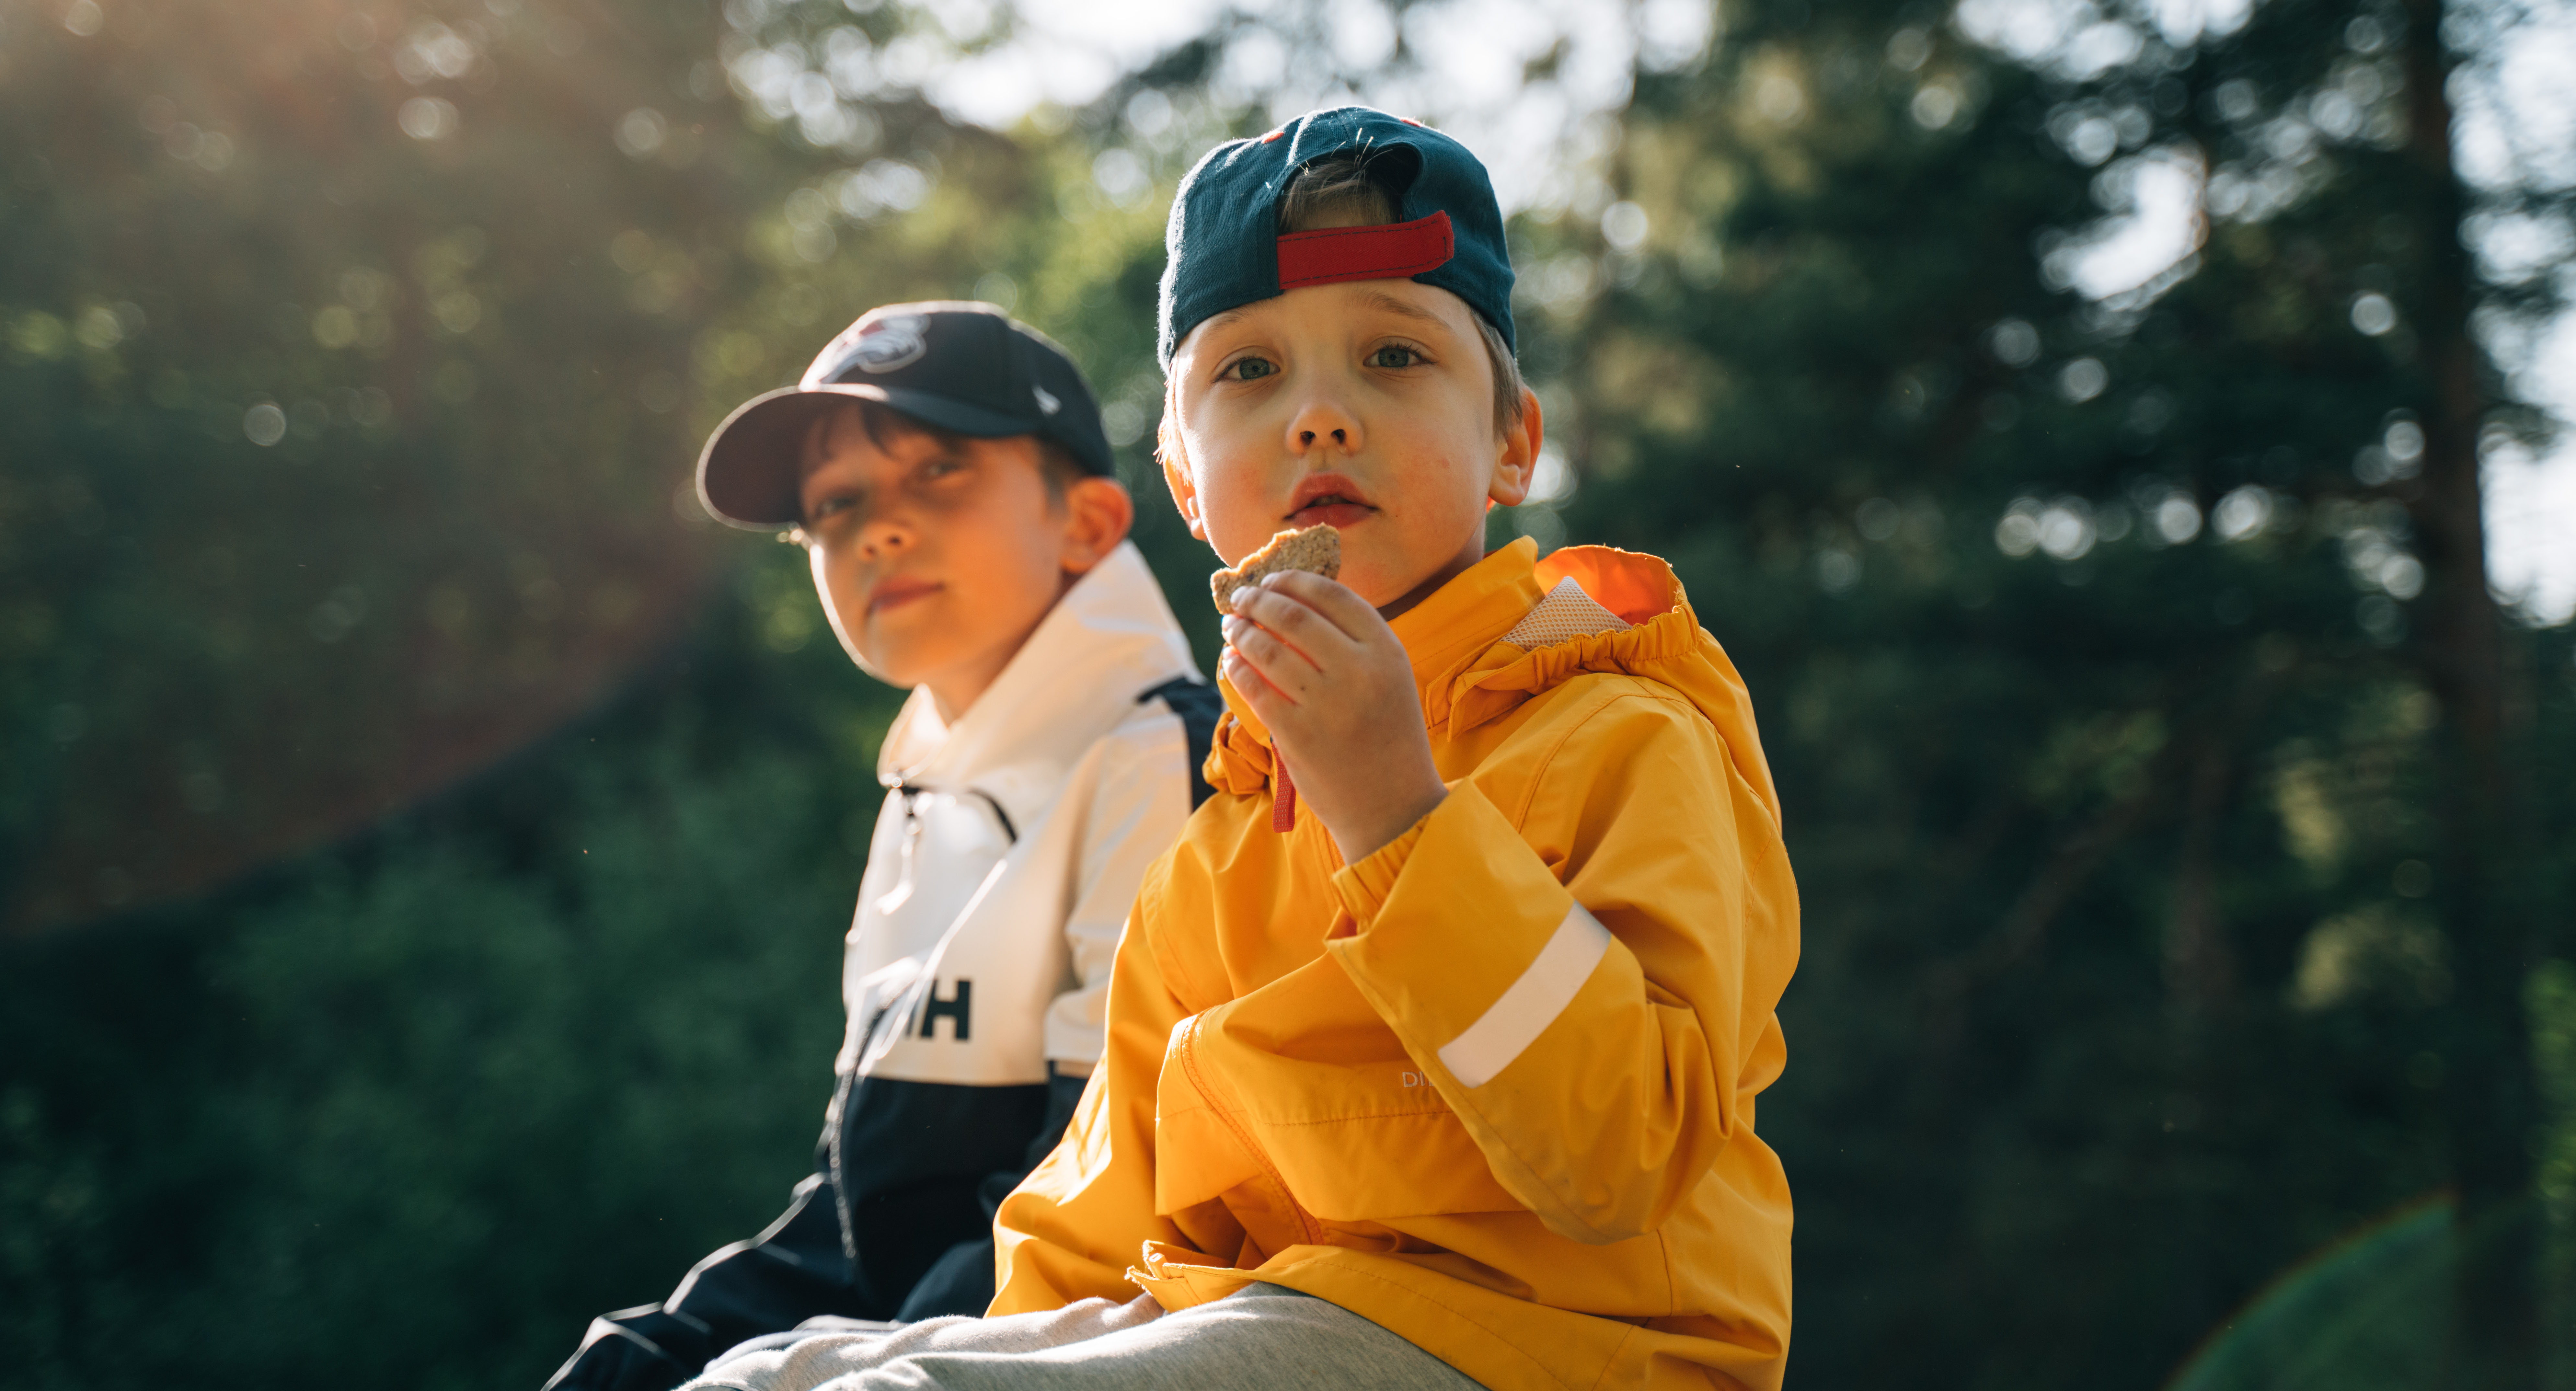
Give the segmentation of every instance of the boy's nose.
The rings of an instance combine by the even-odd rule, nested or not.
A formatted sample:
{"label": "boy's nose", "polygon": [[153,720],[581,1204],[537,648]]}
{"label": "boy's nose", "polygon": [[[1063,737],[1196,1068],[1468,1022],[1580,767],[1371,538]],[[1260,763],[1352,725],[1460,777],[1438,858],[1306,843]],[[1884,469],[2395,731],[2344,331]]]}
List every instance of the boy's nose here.
{"label": "boy's nose", "polygon": [[910,529],[898,518],[879,513],[865,518],[857,533],[858,549],[864,554],[872,556],[900,552],[908,548]]}
{"label": "boy's nose", "polygon": [[1297,452],[1304,453],[1329,445],[1343,452],[1355,452],[1360,446],[1359,421],[1332,399],[1320,398],[1307,400],[1295,412],[1290,424],[1290,437]]}

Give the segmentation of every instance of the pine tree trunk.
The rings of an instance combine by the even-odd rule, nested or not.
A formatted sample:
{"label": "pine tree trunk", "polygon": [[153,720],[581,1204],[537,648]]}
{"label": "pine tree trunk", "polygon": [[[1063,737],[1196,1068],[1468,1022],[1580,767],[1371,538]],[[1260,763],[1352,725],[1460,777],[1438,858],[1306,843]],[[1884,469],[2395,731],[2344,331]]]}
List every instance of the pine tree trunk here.
{"label": "pine tree trunk", "polygon": [[2446,1013],[2444,1102],[2457,1204],[2459,1258],[2449,1385],[2459,1391],[2538,1391],[2537,1239],[2531,1202],[2534,1089],[2523,995],[2530,947],[2524,896],[2517,891],[2519,824],[2506,748],[2504,622],[2487,580],[2477,437],[2487,405],[2482,366],[2469,326],[2473,272],[2460,235],[2467,202],[2452,162],[2453,112],[2444,86],[2451,70],[2440,33],[2441,0],[2409,0],[2406,57],[2413,187],[2402,190],[2417,248],[2413,324],[2428,379],[2423,470],[2408,502],[2428,578],[2414,650],[2441,712],[2434,750],[2435,808],[2440,825],[2435,900],[2452,956],[2456,991]]}

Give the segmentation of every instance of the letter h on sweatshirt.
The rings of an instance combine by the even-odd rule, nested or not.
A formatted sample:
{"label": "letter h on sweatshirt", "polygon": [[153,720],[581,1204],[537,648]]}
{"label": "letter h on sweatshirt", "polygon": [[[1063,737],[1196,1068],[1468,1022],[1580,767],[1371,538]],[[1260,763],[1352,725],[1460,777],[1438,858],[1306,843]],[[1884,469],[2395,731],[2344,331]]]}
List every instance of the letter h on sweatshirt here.
{"label": "letter h on sweatshirt", "polygon": [[937,996],[937,981],[933,981],[929,990],[925,992],[920,1034],[923,1038],[934,1038],[936,1022],[943,1017],[952,1021],[952,1041],[965,1042],[970,1039],[972,980],[964,978],[955,980],[952,996],[944,1000]]}

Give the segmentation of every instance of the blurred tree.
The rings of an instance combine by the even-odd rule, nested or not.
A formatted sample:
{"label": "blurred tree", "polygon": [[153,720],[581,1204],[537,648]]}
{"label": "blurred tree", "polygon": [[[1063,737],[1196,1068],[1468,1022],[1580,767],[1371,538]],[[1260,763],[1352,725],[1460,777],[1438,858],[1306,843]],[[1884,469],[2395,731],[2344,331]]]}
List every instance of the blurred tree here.
{"label": "blurred tree", "polygon": [[[2539,830],[2530,806],[2483,795],[2464,832],[2461,789],[2498,770],[2457,735],[2506,702],[2502,653],[2563,669],[2564,635],[2507,634],[2475,559],[2477,431],[2531,431],[2469,340],[2457,192],[2430,210],[2401,66],[2402,14],[2272,4],[2237,34],[2174,35],[2081,5],[2057,16],[2067,43],[2011,62],[1916,7],[1731,7],[1726,43],[1701,71],[1641,79],[1600,190],[1530,238],[1531,367],[1564,394],[1551,417],[1579,490],[1517,519],[1535,536],[1601,538],[1672,554],[1763,699],[1808,899],[1809,954],[1787,1008],[1803,1059],[1764,1114],[1802,1193],[1803,1375],[1869,1384],[2101,1384],[2168,1366],[2263,1278],[2366,1214],[2443,1181],[2459,1185],[2468,1247],[2452,1375],[2464,1386],[2533,1384],[2529,1060],[2518,1019],[2540,877],[2510,849]],[[2510,919],[2460,908],[2465,832],[2518,893]],[[2249,70],[2311,112],[2320,82],[2354,106],[2336,132],[2251,105]],[[2203,172],[2231,157],[2247,201],[2196,255]],[[2153,232],[2158,194],[2177,243],[2125,283],[2102,283]],[[2449,464],[2429,461],[2434,410],[2466,410]]]}
{"label": "blurred tree", "polygon": [[8,744],[0,771],[0,921],[19,931],[202,889],[266,858],[356,829],[555,725],[683,627],[715,554],[671,513],[690,427],[683,390],[695,315],[742,277],[736,224],[778,161],[734,119],[722,89],[685,81],[706,27],[685,5],[624,17],[483,7],[418,12],[293,5],[252,26],[203,3],[144,3],[12,9],[0,77],[0,163],[11,185],[0,225],[10,431],[0,470]]}
{"label": "blurred tree", "polygon": [[[1157,244],[1150,210],[1118,237],[1051,237],[1056,181],[1090,183],[1085,152],[955,125],[914,96],[873,100],[824,142],[772,117],[744,76],[763,56],[709,6],[300,5],[252,27],[201,3],[0,10],[0,665],[0,980],[0,1322],[31,1384],[340,1384],[352,1373],[418,1385],[535,1384],[599,1310],[657,1296],[697,1255],[766,1221],[807,1162],[837,1016],[837,947],[877,797],[871,750],[894,703],[841,658],[794,553],[712,529],[685,487],[702,432],[741,397],[778,384],[867,303],[1006,290],[1006,257],[1088,346],[1150,341],[1151,307],[1100,283]],[[924,17],[891,5],[833,28],[891,47]]]}
{"label": "blurred tree", "polygon": [[[805,1172],[838,1036],[838,937],[876,801],[865,745],[839,738],[828,721],[885,718],[890,705],[813,700],[820,664],[773,669],[709,634],[697,674],[670,674],[542,755],[379,830],[364,841],[184,912],[165,911],[19,946],[0,997],[0,1046],[11,1060],[0,1101],[0,1317],[12,1348],[12,1386],[343,1385],[351,1378],[424,1387],[534,1385],[570,1351],[591,1313],[652,1297],[716,1242],[750,1234]],[[752,639],[759,609],[727,614]]]}
{"label": "blurred tree", "polygon": [[[2085,158],[2085,121],[2128,122],[2144,155],[2107,166],[2097,202],[2136,205],[2151,161],[2208,172],[2206,201],[2226,232],[2173,304],[2185,360],[2227,369],[2226,388],[2196,392],[2205,402],[2296,403],[2308,458],[2276,466],[2293,495],[2344,541],[2365,597],[2356,615],[2433,702],[2417,806],[2434,828],[2415,885],[2440,932],[2453,984],[2435,1022],[2449,1168],[2465,1252],[2457,1267],[2449,1381],[2462,1386],[2533,1387],[2539,1375],[2538,1264],[2532,1169],[2536,1113],[2524,1003],[2544,903],[2530,795],[2517,775],[2533,733],[2508,714],[2532,707],[2508,656],[2509,624],[2489,588],[2480,457],[2542,430],[2536,411],[2517,400],[2473,331],[2478,315],[2526,316],[2556,307],[2547,278],[2482,272],[2472,245],[2499,213],[2566,225],[2570,194],[2517,179],[2485,191],[2469,185],[2453,155],[2464,140],[2452,101],[2473,55],[2511,43],[2529,16],[2482,6],[2371,3],[2276,3],[2254,9],[2237,32],[2204,37],[2196,64],[2161,56],[2107,65],[2057,117],[2070,154]],[[2276,407],[2180,444],[2215,457],[2286,414]],[[2271,299],[2268,315],[2246,314],[2256,295]]]}

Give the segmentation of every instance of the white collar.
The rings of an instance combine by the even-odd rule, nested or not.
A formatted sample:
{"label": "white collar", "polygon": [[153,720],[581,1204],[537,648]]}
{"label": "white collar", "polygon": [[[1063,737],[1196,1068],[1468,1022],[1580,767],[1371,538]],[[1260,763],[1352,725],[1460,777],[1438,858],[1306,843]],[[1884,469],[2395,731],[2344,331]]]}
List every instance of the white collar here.
{"label": "white collar", "polygon": [[1127,540],[1064,593],[990,686],[952,726],[941,719],[927,687],[916,687],[884,739],[878,764],[880,779],[890,786],[980,791],[1001,801],[1017,825],[1028,826],[1084,750],[1123,721],[1145,691],[1178,678],[1200,679],[1185,638],[1142,554]]}

